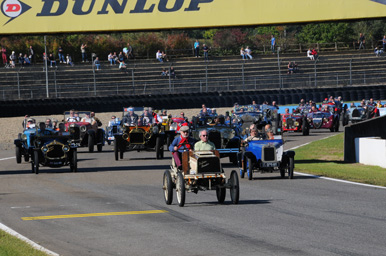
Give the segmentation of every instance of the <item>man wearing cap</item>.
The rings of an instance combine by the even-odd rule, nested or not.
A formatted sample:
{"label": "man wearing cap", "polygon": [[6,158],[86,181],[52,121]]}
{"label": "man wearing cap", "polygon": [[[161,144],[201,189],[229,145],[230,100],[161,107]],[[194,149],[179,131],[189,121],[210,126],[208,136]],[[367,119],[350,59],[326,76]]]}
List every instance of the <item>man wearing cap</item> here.
{"label": "man wearing cap", "polygon": [[176,164],[177,168],[181,169],[181,153],[185,151],[192,151],[193,149],[194,139],[189,137],[189,127],[187,126],[182,126],[180,130],[180,136],[176,137],[170,145],[169,147],[169,151],[172,152],[173,158]]}
{"label": "man wearing cap", "polygon": [[194,151],[200,151],[215,150],[215,145],[211,142],[208,139],[208,135],[209,137],[207,130],[203,129],[205,130],[201,130],[199,134],[200,140],[200,141],[195,143],[194,147]]}
{"label": "man wearing cap", "polygon": [[134,108],[133,107],[129,107],[128,112],[129,113],[125,115],[122,120],[121,124],[124,125],[122,124],[129,125],[136,125],[138,121],[138,114],[137,116],[134,112]]}

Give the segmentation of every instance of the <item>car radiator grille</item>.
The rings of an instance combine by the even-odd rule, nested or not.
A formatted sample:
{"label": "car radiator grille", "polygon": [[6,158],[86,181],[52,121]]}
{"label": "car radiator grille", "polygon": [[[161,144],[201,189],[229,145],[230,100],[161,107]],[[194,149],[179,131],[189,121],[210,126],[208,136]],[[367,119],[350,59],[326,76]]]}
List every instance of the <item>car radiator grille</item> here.
{"label": "car radiator grille", "polygon": [[274,147],[265,147],[264,150],[264,161],[275,161],[275,155],[276,151]]}
{"label": "car radiator grille", "polygon": [[288,118],[287,120],[286,118],[287,127],[293,127],[294,125],[294,119],[290,118]]}
{"label": "car radiator grille", "polygon": [[221,133],[217,131],[211,131],[209,134],[209,140],[215,145],[216,149],[220,149],[222,148],[221,137]]}
{"label": "car radiator grille", "polygon": [[114,134],[118,132],[118,130],[117,126],[113,126],[112,129],[112,133],[114,133]]}
{"label": "car radiator grille", "polygon": [[49,145],[49,150],[46,154],[46,157],[49,159],[53,159],[62,158],[66,155],[65,154],[63,150],[62,145],[51,145],[50,147]]}
{"label": "car radiator grille", "polygon": [[352,111],[352,117],[360,117],[360,113],[359,110],[355,109]]}
{"label": "car radiator grille", "polygon": [[142,133],[130,133],[129,137],[130,139],[130,143],[137,144],[143,144],[144,142],[144,134]]}

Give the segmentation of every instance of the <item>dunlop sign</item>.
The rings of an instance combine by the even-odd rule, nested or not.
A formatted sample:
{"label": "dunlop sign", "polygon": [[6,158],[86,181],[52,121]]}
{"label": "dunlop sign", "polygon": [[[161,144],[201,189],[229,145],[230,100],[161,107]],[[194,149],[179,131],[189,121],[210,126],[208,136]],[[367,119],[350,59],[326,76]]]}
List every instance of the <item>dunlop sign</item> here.
{"label": "dunlop sign", "polygon": [[386,17],[386,0],[259,0],[1,0],[0,25],[0,34],[23,34],[77,32],[120,31],[153,30],[179,28],[192,28],[278,24],[321,21]]}

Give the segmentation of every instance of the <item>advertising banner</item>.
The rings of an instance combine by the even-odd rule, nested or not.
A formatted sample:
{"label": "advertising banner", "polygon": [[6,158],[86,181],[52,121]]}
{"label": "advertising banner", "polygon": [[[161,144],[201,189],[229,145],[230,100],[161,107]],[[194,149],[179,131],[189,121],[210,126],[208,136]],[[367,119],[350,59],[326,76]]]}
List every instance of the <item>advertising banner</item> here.
{"label": "advertising banner", "polygon": [[89,32],[136,31],[170,29],[200,28],[215,27],[261,25],[327,21],[386,17],[386,0],[258,0],[1,0],[0,25],[0,34],[32,34],[72,32]]}

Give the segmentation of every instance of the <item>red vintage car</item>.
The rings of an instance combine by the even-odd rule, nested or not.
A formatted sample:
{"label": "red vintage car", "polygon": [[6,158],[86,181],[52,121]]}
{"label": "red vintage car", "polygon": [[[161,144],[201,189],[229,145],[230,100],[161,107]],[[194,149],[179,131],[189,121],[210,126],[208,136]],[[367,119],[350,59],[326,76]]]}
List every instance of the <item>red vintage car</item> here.
{"label": "red vintage car", "polygon": [[294,109],[292,113],[286,113],[282,114],[282,126],[283,132],[302,132],[304,136],[309,134],[309,130],[307,124],[308,123],[303,120],[305,120],[310,110],[310,107],[306,106],[302,106],[295,109]]}
{"label": "red vintage car", "polygon": [[328,103],[324,103],[317,111],[313,111],[311,110],[307,115],[307,124],[304,124],[309,126],[309,128],[318,129],[330,129],[331,132],[339,132],[340,110],[334,104]]}

